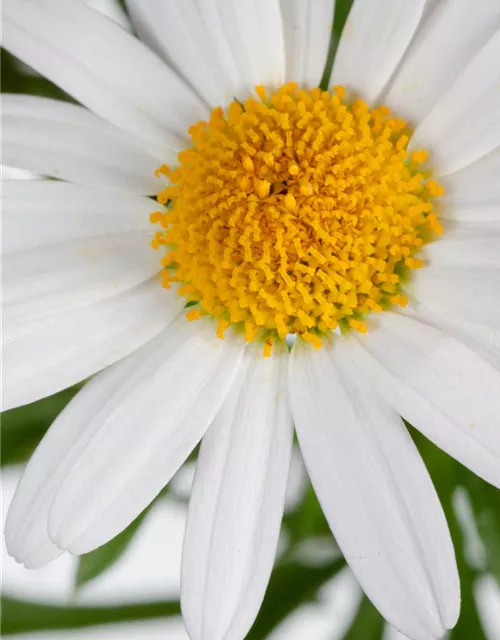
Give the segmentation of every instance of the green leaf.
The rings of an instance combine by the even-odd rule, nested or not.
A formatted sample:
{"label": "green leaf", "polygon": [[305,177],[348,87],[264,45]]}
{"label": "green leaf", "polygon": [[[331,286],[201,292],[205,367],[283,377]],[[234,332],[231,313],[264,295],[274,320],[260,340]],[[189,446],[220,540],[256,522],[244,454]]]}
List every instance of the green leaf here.
{"label": "green leaf", "polygon": [[377,640],[381,640],[383,636],[385,626],[385,622],[378,611],[366,596],[363,596],[355,617],[351,626],[343,637],[343,640],[359,640],[364,639]]}
{"label": "green leaf", "polygon": [[143,521],[150,508],[147,508],[123,531],[107,543],[93,551],[79,557],[75,579],[75,588],[78,588],[102,574],[118,561],[128,547]]}
{"label": "green leaf", "polygon": [[500,587],[500,491],[476,476],[469,475],[466,480],[465,485],[469,493],[476,521],[478,531],[484,545],[485,549],[486,570],[494,576]]}
{"label": "green leaf", "polygon": [[145,603],[134,603],[108,607],[90,606],[75,606],[53,605],[21,600],[4,595],[1,600],[2,609],[1,634],[6,635],[28,632],[79,628],[97,625],[128,622],[148,619],[172,617],[180,615],[180,603],[176,601],[161,601]]}
{"label": "green leaf", "polygon": [[321,89],[326,90],[329,86],[329,82],[334,60],[340,37],[349,13],[353,4],[353,0],[337,0],[335,4],[335,12],[333,18],[332,33],[326,62],[322,77],[319,85]]}
{"label": "green leaf", "polygon": [[345,560],[341,558],[320,567],[309,567],[293,562],[277,565],[274,570],[268,587],[264,601],[258,616],[252,628],[245,640],[263,640],[267,638],[273,629],[297,608],[303,604],[314,600],[321,586],[334,577],[345,565]]}
{"label": "green leaf", "polygon": [[2,440],[1,465],[23,463],[29,458],[53,421],[62,410],[76,394],[82,385],[78,385],[33,403],[4,412],[1,416],[1,436]]}
{"label": "green leaf", "polygon": [[327,536],[331,538],[332,534],[311,484],[309,484],[299,505],[293,510],[284,514],[283,523],[291,537],[291,544],[301,541],[308,537]]}

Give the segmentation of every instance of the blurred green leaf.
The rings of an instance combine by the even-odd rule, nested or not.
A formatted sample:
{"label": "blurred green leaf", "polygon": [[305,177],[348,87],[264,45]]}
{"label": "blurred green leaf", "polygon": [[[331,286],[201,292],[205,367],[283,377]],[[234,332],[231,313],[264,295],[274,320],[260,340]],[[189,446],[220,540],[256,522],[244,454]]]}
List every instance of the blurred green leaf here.
{"label": "blurred green leaf", "polygon": [[79,557],[75,579],[75,587],[78,588],[97,577],[103,573],[119,560],[126,550],[134,537],[148,512],[150,508],[147,508],[123,531],[118,535],[107,543],[93,551]]}
{"label": "blurred green leaf", "polygon": [[258,616],[252,628],[245,640],[263,640],[291,613],[300,606],[315,599],[320,588],[337,574],[345,565],[345,560],[341,558],[320,567],[309,567],[296,563],[286,563],[276,566],[271,577],[264,601]]}
{"label": "blurred green leaf", "polygon": [[145,603],[136,603],[105,607],[53,605],[21,600],[7,596],[2,596],[1,603],[2,608],[1,635],[7,635],[37,631],[41,631],[79,628],[112,623],[122,623],[147,619],[171,617],[180,615],[180,603],[176,601],[161,601]]}
{"label": "blurred green leaf", "polygon": [[363,596],[355,617],[349,629],[343,637],[343,640],[381,640],[383,636],[385,626],[385,622],[378,611],[366,596]]}
{"label": "blurred green leaf", "polygon": [[1,465],[21,463],[27,461],[53,421],[62,410],[76,394],[82,385],[80,384],[33,403],[1,413],[1,437],[2,441],[1,454]]}
{"label": "blurred green leaf", "polygon": [[486,570],[494,576],[500,587],[500,491],[479,478],[471,475],[466,480],[466,487],[469,493],[470,498],[476,521],[478,531],[484,544],[485,550]]}
{"label": "blurred green leaf", "polygon": [[311,484],[310,482],[298,507],[284,514],[283,522],[291,538],[291,544],[295,543],[308,537],[315,537],[323,535],[332,537],[332,534]]}
{"label": "blurred green leaf", "polygon": [[29,94],[61,100],[74,102],[76,101],[57,86],[45,78],[37,74],[31,73],[17,59],[4,49],[1,49],[1,89],[2,93],[18,93]]}

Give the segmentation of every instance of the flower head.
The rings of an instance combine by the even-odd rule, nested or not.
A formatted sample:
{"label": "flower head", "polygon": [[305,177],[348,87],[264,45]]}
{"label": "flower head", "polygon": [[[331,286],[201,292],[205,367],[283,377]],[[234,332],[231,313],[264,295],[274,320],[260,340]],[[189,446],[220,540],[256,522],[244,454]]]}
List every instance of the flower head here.
{"label": "flower head", "polygon": [[326,90],[318,89],[330,38],[334,4],[331,0],[163,0],[129,0],[130,11],[144,44],[77,0],[4,0],[4,47],[62,87],[84,106],[25,96],[5,96],[4,162],[60,179],[5,185],[4,408],[24,404],[96,374],[56,420],[27,466],[8,515],[6,538],[9,552],[28,567],[40,566],[66,550],[77,555],[95,548],[117,535],[155,498],[201,439],[185,537],[182,572],[182,612],[192,640],[243,639],[256,617],[270,576],[278,540],[295,427],[308,473],[336,540],[364,590],[386,619],[412,639],[441,637],[458,619],[460,596],[453,548],[439,500],[402,417],[475,473],[500,487],[500,325],[499,284],[500,6],[492,0],[473,13],[461,0],[402,2],[355,1],[341,39]]}

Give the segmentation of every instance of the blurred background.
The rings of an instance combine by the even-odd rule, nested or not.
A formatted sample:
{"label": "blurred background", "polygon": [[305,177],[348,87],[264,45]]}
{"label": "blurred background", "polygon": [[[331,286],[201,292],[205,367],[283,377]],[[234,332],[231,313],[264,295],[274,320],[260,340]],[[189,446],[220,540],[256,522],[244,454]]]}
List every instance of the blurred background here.
{"label": "blurred background", "polygon": [[[123,533],[101,548],[78,559],[66,554],[44,568],[28,572],[7,555],[2,535],[2,636],[14,635],[20,639],[65,639],[188,640],[180,617],[179,584],[182,541],[188,498],[196,461],[194,454],[156,501]],[[252,640],[394,640],[405,637],[387,625],[364,596],[336,546],[309,483],[298,449],[295,449],[278,555],[263,607],[247,639]],[[457,626],[448,636],[454,640],[500,640],[500,492],[474,476],[411,429],[441,498],[454,541],[462,585],[462,614]],[[75,387],[33,404],[1,414],[2,524],[24,465],[55,417],[79,389]],[[2,92],[33,94],[71,101],[66,94],[4,51],[1,52]],[[90,4],[130,31],[125,5],[117,0],[87,0]],[[350,7],[353,0],[337,0],[331,55]],[[2,167],[3,179],[29,179],[35,176],[12,167]]]}

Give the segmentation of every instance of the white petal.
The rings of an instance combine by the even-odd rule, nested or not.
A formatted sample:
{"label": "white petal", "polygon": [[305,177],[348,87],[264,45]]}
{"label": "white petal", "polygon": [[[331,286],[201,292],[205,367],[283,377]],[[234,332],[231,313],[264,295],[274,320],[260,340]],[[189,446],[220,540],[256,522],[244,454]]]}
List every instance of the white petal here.
{"label": "white petal", "polygon": [[493,33],[497,30],[500,23],[500,6],[496,0],[486,0],[479,2],[475,0],[438,0],[429,10],[429,15],[412,43],[400,69],[396,73],[392,86],[383,101],[403,117],[417,123],[422,120],[445,94],[460,73]]}
{"label": "white petal", "polygon": [[229,51],[238,70],[238,83],[235,88],[237,97],[244,99],[258,84],[277,88],[283,84],[285,76],[285,49],[282,20],[279,0],[208,0],[197,3],[205,27],[211,35],[213,44],[217,49],[217,55],[220,60],[226,61]]}
{"label": "white petal", "polygon": [[458,224],[458,231],[462,226],[465,230],[476,227],[478,230],[483,226],[486,228],[495,228],[500,222],[500,206],[491,205],[491,206],[472,205],[466,206],[456,206],[450,205],[441,213],[446,220],[451,220]]}
{"label": "white petal", "polygon": [[434,267],[430,266],[419,270],[413,275],[408,287],[409,293],[420,302],[432,309],[441,310],[448,315],[453,315],[464,321],[482,324],[495,328],[500,327],[500,299],[498,295],[500,288],[500,269],[491,268],[480,266]]}
{"label": "white petal", "polygon": [[332,531],[350,566],[365,592],[386,619],[414,640],[442,637],[445,629],[455,625],[460,604],[458,579],[451,540],[440,504],[421,458],[399,416],[352,373],[348,351],[341,338],[316,352],[300,340],[293,349],[290,373],[290,395],[293,415],[301,448],[310,477]]}
{"label": "white petal", "polygon": [[369,103],[375,102],[383,90],[403,56],[420,22],[425,4],[425,0],[414,0],[410,2],[401,2],[401,0],[386,0],[382,12],[379,0],[356,0],[345,24],[334,63],[330,84],[341,85],[353,91]]}
{"label": "white petal", "polygon": [[119,293],[147,280],[159,271],[159,255],[150,247],[151,233],[130,232],[114,235],[80,239],[9,254],[3,258],[3,285],[4,321],[26,320],[47,315],[98,301]]}
{"label": "white petal", "polygon": [[155,231],[148,218],[152,212],[163,208],[148,198],[100,187],[89,187],[60,181],[40,180],[8,180],[3,182],[2,204],[3,208],[3,253],[7,254],[32,250],[40,247],[100,236],[106,236],[134,232],[150,232]]}
{"label": "white petal", "polygon": [[159,279],[155,278],[127,291],[99,302],[60,313],[22,322],[4,322],[2,334],[2,349],[3,383],[2,394],[3,410],[31,402],[71,386],[124,357],[154,337],[180,313],[184,305],[184,300],[174,292],[163,290]]}
{"label": "white petal", "polygon": [[176,70],[211,107],[227,105],[238,92],[238,88],[241,84],[239,73],[229,47],[217,34],[211,32],[200,7],[196,0],[164,0],[160,3],[156,0],[126,0],[133,21],[142,40],[147,43]]}
{"label": "white petal", "polygon": [[287,395],[286,380],[288,352],[275,350],[271,358],[263,359],[260,347],[251,347],[246,354],[242,369],[218,415],[202,441],[190,503],[183,553],[182,580],[182,609],[185,623],[191,640],[217,640],[245,637],[256,616],[262,602],[274,561],[283,511],[293,438],[293,430]]}
{"label": "white petal", "polygon": [[365,337],[345,338],[352,341],[360,374],[367,375],[372,386],[405,418],[438,446],[490,483],[500,487],[500,373],[467,346],[452,336],[425,324],[400,315],[386,312],[377,316],[378,326],[370,330]]}
{"label": "white petal", "polygon": [[145,347],[131,369],[129,360],[124,361],[120,387],[110,396],[106,397],[77,445],[80,449],[56,496],[49,515],[49,537],[58,546],[74,553],[85,553],[103,544],[123,530],[151,501],[167,483],[202,437],[221,405],[236,373],[244,343],[240,338],[217,339],[212,322],[199,320],[190,324],[182,315],[178,321]]}
{"label": "white petal", "polygon": [[317,87],[320,83],[325,66],[332,32],[335,4],[335,0],[281,0],[281,9],[283,18],[286,54],[286,73],[285,77],[287,82],[296,82],[301,86],[309,88]]}
{"label": "white petal", "polygon": [[500,146],[500,66],[497,62],[500,58],[500,30],[485,45],[467,66],[444,96],[433,108],[427,117],[420,123],[411,139],[409,148],[414,149],[423,147],[432,152],[432,159],[436,167],[436,175],[446,175],[457,171],[483,157]]}
{"label": "white petal", "polygon": [[[429,267],[487,267],[500,269],[500,233],[486,233],[473,235],[456,233],[448,237],[444,237],[426,245],[423,252],[424,258]],[[500,209],[497,216],[500,220]]]}
{"label": "white petal", "polygon": [[152,152],[159,153],[184,147],[188,126],[206,117],[206,109],[192,91],[154,54],[136,39],[110,20],[81,2],[62,0],[6,0],[3,4],[3,47],[51,80],[97,114],[119,126],[126,131],[149,141]]}
{"label": "white petal", "polygon": [[3,95],[3,163],[10,166],[22,168],[33,172],[83,184],[102,185],[123,189],[134,193],[150,195],[156,193],[163,187],[153,173],[163,163],[175,162],[175,154],[169,157],[155,157],[148,152],[147,144],[93,114],[85,108],[65,102],[25,95]]}
{"label": "white petal", "polygon": [[453,217],[453,213],[448,213],[448,209],[452,209],[452,206],[461,206],[478,205],[490,207],[500,205],[500,181],[498,177],[500,173],[500,147],[487,155],[457,172],[441,178],[440,181],[446,189],[446,194],[444,199],[443,214],[448,217]]}

